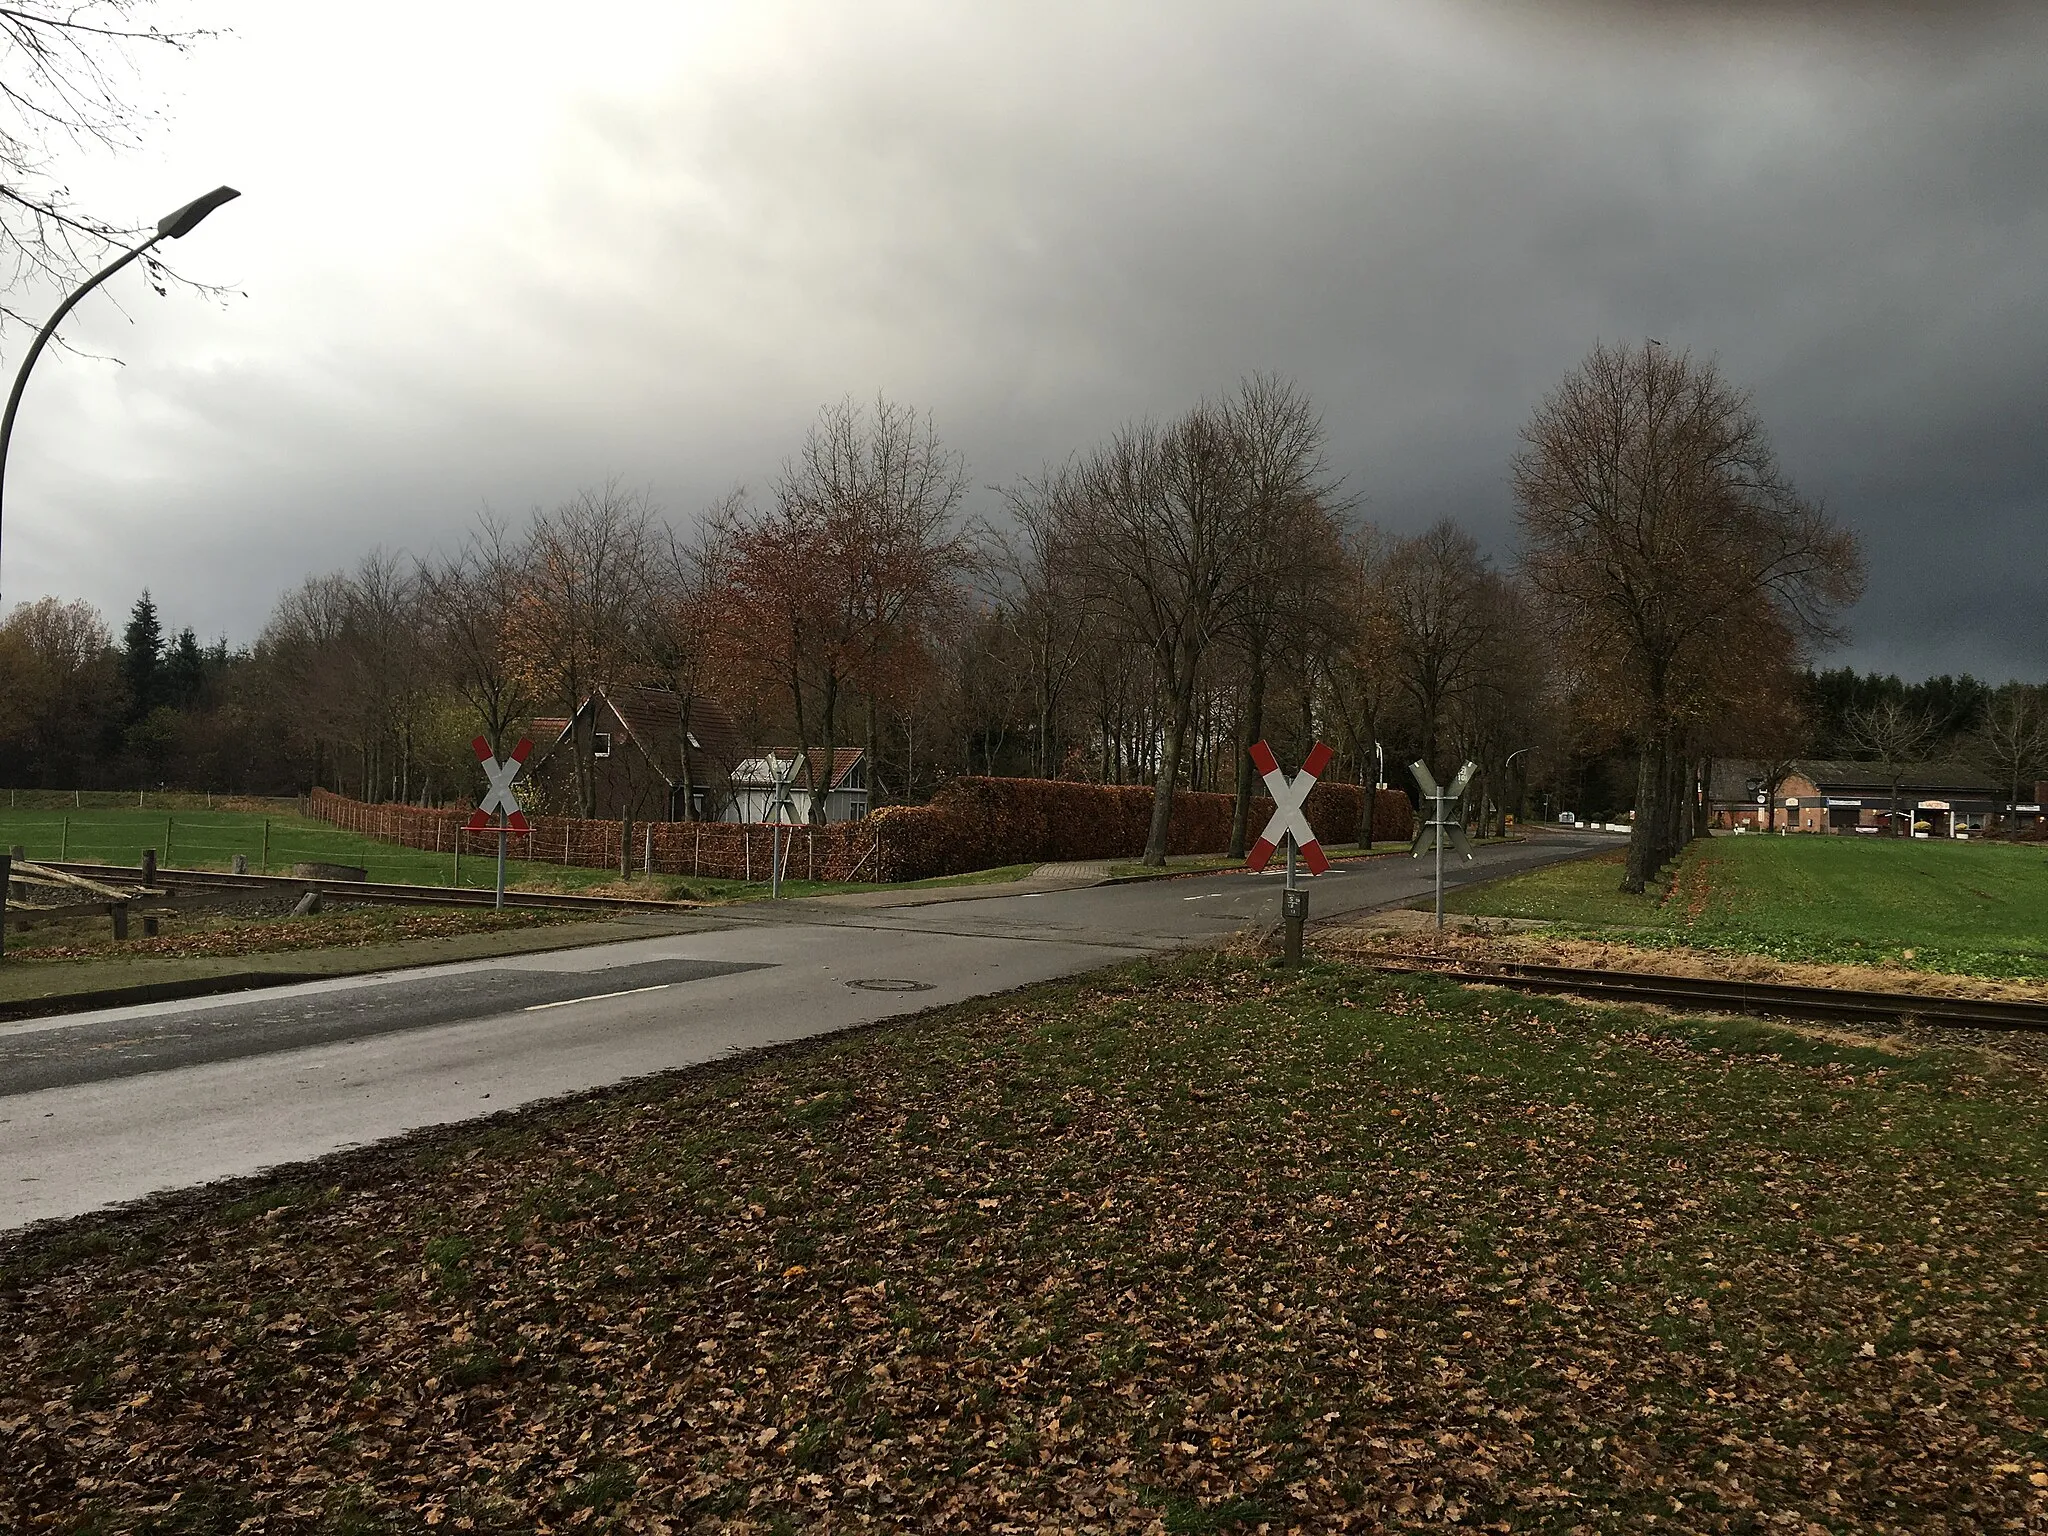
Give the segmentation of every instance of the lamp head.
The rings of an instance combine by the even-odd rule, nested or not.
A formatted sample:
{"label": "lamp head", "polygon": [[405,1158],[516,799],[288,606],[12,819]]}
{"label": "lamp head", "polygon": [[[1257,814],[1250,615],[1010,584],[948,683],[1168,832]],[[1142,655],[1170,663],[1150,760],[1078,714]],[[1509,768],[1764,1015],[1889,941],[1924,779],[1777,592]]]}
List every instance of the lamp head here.
{"label": "lamp head", "polygon": [[193,229],[215,209],[241,195],[237,190],[223,185],[181,207],[159,221],[157,228],[159,238],[181,238]]}

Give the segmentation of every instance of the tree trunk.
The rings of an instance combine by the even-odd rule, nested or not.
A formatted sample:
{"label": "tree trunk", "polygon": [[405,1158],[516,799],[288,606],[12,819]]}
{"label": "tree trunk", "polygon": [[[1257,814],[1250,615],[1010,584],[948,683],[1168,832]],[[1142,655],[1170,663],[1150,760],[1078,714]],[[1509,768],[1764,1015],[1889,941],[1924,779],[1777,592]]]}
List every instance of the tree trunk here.
{"label": "tree trunk", "polygon": [[1236,789],[1228,856],[1234,859],[1243,858],[1247,847],[1248,825],[1254,784],[1258,777],[1249,757],[1249,748],[1261,738],[1265,687],[1263,656],[1256,656],[1253,661],[1237,753]]}
{"label": "tree trunk", "polygon": [[1625,893],[1642,894],[1662,863],[1656,849],[1658,820],[1664,779],[1661,732],[1651,731],[1639,743],[1635,819],[1632,826],[1624,876],[1620,888]]}
{"label": "tree trunk", "polygon": [[[836,670],[827,670],[822,692],[821,707],[824,736],[822,751],[824,766],[822,778],[813,776],[809,823],[818,827],[826,824],[829,792],[836,763],[837,737],[836,721],[839,680]],[[807,756],[803,768],[810,768]]]}
{"label": "tree trunk", "polygon": [[[697,819],[694,797],[694,787],[690,765],[689,744],[693,696],[685,693],[680,700],[681,724],[679,746],[679,783],[682,807],[681,821],[693,821]],[[675,819],[673,806],[670,819]]]}
{"label": "tree trunk", "polygon": [[1185,683],[1175,677],[1173,707],[1155,781],[1155,796],[1151,824],[1142,862],[1150,867],[1163,867],[1167,861],[1173,795],[1185,738],[1191,721],[1196,670],[1190,665]]}
{"label": "tree trunk", "polygon": [[577,790],[579,813],[584,819],[594,819],[596,814],[595,755],[595,710],[591,709],[586,720],[579,718],[574,737],[577,778]]}
{"label": "tree trunk", "polygon": [[866,698],[866,714],[863,750],[864,776],[867,787],[867,805],[870,812],[880,806],[883,787],[878,772],[878,748],[879,740],[878,705],[871,691]]}

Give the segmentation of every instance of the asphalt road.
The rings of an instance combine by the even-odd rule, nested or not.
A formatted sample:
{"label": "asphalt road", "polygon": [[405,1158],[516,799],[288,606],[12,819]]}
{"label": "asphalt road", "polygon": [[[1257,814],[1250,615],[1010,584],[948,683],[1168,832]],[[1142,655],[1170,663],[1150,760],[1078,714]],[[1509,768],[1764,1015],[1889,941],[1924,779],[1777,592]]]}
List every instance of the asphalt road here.
{"label": "asphalt road", "polygon": [[[0,1229],[310,1158],[400,1133],[1089,970],[1148,952],[1216,941],[1249,924],[1277,921],[1279,877],[1236,874],[1008,895],[935,892],[929,905],[877,907],[858,897],[755,905],[708,914],[699,930],[658,938],[0,1025]],[[1311,921],[1401,903],[1430,891],[1427,864],[1395,858],[1341,864],[1312,884]],[[1446,867],[1456,885],[1566,858],[1612,842],[1592,835],[1546,835]]]}

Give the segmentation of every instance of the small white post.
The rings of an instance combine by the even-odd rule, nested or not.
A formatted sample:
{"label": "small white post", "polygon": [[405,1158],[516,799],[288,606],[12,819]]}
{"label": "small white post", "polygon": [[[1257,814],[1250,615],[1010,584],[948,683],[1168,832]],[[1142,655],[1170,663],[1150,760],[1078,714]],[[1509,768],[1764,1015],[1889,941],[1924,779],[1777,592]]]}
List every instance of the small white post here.
{"label": "small white post", "polygon": [[1445,831],[1445,793],[1440,789],[1434,798],[1435,810],[1435,927],[1439,932],[1443,928],[1444,910],[1443,906],[1444,878],[1443,866]]}

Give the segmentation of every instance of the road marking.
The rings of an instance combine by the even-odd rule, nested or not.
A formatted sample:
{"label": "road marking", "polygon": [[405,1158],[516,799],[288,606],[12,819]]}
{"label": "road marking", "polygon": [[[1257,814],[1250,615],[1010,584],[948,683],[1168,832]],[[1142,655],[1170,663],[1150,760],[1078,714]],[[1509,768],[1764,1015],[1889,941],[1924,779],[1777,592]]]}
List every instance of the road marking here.
{"label": "road marking", "polygon": [[1183,901],[1194,901],[1235,894],[1227,891],[1216,891],[1193,896],[1183,897]]}
{"label": "road marking", "polygon": [[665,983],[645,987],[579,997],[524,1007],[523,1011],[540,1011],[575,1004],[608,999],[667,989],[674,984]]}

